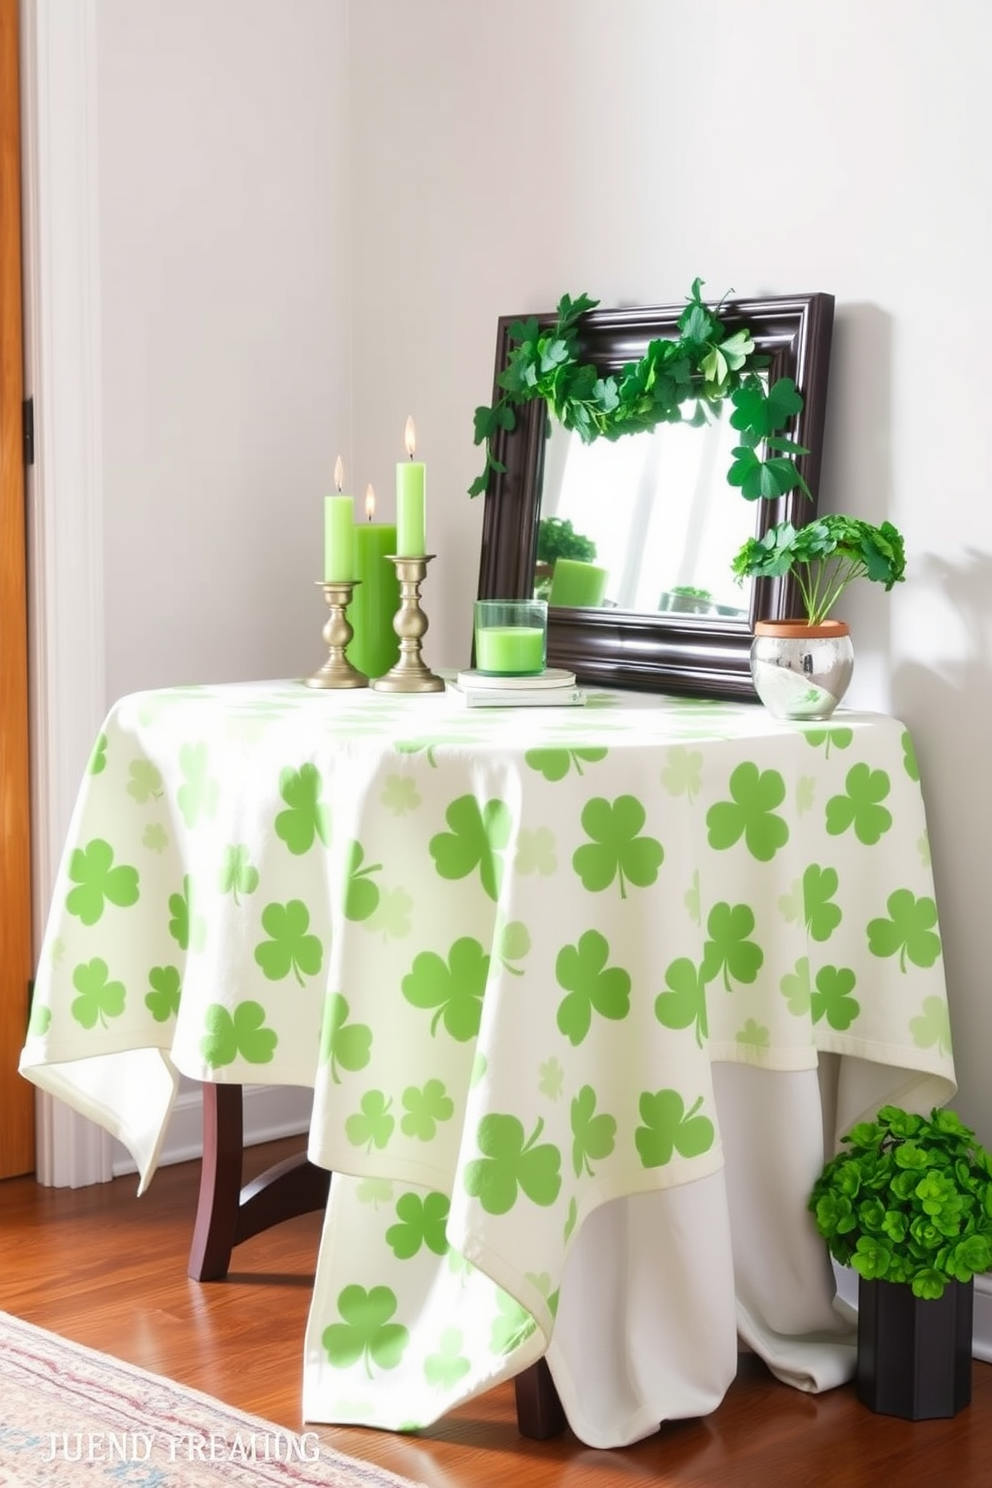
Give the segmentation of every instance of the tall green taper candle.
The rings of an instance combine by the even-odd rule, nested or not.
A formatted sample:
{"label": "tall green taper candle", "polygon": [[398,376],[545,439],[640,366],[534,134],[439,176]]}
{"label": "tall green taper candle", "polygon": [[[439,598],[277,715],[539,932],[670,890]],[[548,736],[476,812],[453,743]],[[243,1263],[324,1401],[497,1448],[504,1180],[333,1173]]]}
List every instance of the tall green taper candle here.
{"label": "tall green taper candle", "polygon": [[352,581],[355,577],[354,568],[354,504],[352,496],[340,495],[343,479],[343,466],[339,456],[334,471],[337,495],[325,497],[324,510],[324,582]]}
{"label": "tall green taper candle", "polygon": [[426,475],[424,463],[412,458],[416,448],[415,427],[412,417],[407,418],[405,433],[407,460],[398,463],[396,469],[397,556],[420,557],[426,554]]}

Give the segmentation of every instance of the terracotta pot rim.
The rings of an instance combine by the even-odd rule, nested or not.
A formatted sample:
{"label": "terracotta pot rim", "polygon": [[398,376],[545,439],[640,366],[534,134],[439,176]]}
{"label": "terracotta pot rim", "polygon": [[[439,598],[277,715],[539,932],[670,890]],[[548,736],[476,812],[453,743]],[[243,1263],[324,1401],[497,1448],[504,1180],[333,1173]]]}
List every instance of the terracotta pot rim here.
{"label": "terracotta pot rim", "polygon": [[850,626],[845,622],[828,618],[816,625],[811,625],[801,619],[776,621],[756,621],[754,625],[754,635],[787,639],[795,639],[838,638],[850,635]]}

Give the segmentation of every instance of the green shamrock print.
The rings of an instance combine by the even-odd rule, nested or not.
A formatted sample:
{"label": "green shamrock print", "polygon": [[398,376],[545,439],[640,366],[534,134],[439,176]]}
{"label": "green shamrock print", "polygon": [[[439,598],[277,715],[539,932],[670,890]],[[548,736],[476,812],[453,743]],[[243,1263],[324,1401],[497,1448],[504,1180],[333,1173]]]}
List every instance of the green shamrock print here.
{"label": "green shamrock print", "polygon": [[359,1285],[349,1285],[342,1290],[337,1299],[338,1313],[344,1322],[329,1324],[322,1334],[322,1343],[329,1361],[333,1367],[345,1369],[364,1359],[366,1377],[372,1378],[372,1364],[383,1370],[396,1368],[409,1342],[409,1333],[406,1327],[389,1321],[397,1310],[396,1294],[387,1286],[377,1286],[367,1290]]}
{"label": "green shamrock print", "polygon": [[853,730],[843,726],[838,726],[825,729],[817,729],[813,728],[804,730],[807,741],[812,747],[824,746],[825,757],[829,757],[831,746],[841,749],[849,748],[853,740]]}
{"label": "green shamrock print", "polygon": [[427,1382],[440,1388],[451,1388],[471,1369],[470,1359],[460,1352],[463,1341],[463,1334],[455,1328],[446,1328],[441,1335],[438,1352],[426,1356],[424,1363],[424,1374]]}
{"label": "green shamrock print", "polygon": [[701,773],[703,757],[699,751],[691,751],[682,746],[673,746],[667,750],[668,762],[661,775],[661,781],[666,790],[673,796],[685,795],[690,802],[698,795],[701,788]]}
{"label": "green shamrock print", "polygon": [[194,828],[201,818],[212,818],[216,811],[219,794],[219,783],[209,778],[209,760],[207,746],[202,743],[195,745],[185,744],[179,750],[179,764],[186,781],[177,791],[177,803],[187,827]]}
{"label": "green shamrock print", "polygon": [[422,801],[416,783],[411,777],[393,774],[387,778],[380,796],[381,804],[394,815],[401,816],[418,808]]}
{"label": "green shamrock print", "polygon": [[541,748],[525,752],[525,763],[532,769],[538,772],[548,781],[553,783],[564,779],[573,767],[579,776],[583,776],[582,762],[595,763],[605,759],[608,751],[604,748],[585,748],[572,750],[565,748]]}
{"label": "green shamrock print", "polygon": [[369,864],[363,867],[364,851],[359,841],[352,841],[349,847],[348,862],[348,882],[344,908],[345,918],[357,922],[365,920],[374,914],[380,899],[380,890],[368,875],[382,871],[382,864]]}
{"label": "green shamrock print", "polygon": [[722,972],[724,987],[727,992],[732,992],[731,979],[748,984],[753,983],[764,961],[764,954],[760,947],[749,938],[755,926],[754,913],[748,905],[719,902],[712,908],[707,920],[707,930],[710,938],[705,942],[701,972],[702,979],[707,982],[716,979]]}
{"label": "green shamrock print", "polygon": [[754,1019],[749,1018],[742,1029],[736,1034],[736,1043],[743,1045],[758,1048],[769,1048],[771,1042],[769,1029],[756,1023]]}
{"label": "green shamrock print", "polygon": [[626,898],[626,886],[647,887],[655,882],[664,857],[663,845],[652,837],[640,835],[646,821],[646,813],[641,801],[630,795],[621,795],[612,802],[600,797],[589,800],[582,811],[581,824],[592,842],[579,847],[572,856],[573,867],[588,892],[602,892],[618,878],[621,898]]}
{"label": "green shamrock print", "polygon": [[552,1143],[537,1144],[544,1124],[540,1118],[534,1132],[526,1139],[522,1123],[513,1115],[492,1113],[483,1117],[479,1125],[477,1139],[482,1158],[470,1161],[465,1167],[464,1178],[466,1192],[479,1200],[481,1207],[490,1215],[504,1215],[516,1204],[519,1189],[535,1204],[548,1208],[556,1201],[561,1187],[561,1153]]}
{"label": "green shamrock print", "polygon": [[824,1018],[832,1028],[838,1031],[846,1031],[860,1014],[860,1005],[851,994],[856,984],[854,970],[824,965],[816,975],[816,986],[811,998],[811,1011],[814,1024]]}
{"label": "green shamrock print", "polygon": [[373,1146],[382,1150],[387,1146],[395,1126],[395,1119],[390,1113],[392,1103],[381,1090],[366,1091],[361,1100],[359,1113],[349,1116],[345,1122],[345,1131],[349,1141],[356,1147],[363,1147],[370,1152]]}
{"label": "green shamrock print", "polygon": [[201,951],[205,945],[207,932],[207,923],[205,917],[193,913],[193,887],[189,875],[183,877],[181,894],[169,895],[168,906],[171,916],[168,927],[170,933],[182,950]]}
{"label": "green shamrock print", "polygon": [[88,764],[88,772],[94,776],[103,773],[106,768],[108,743],[106,734],[100,733],[91,752]]}
{"label": "green shamrock print", "polygon": [[28,1037],[33,1038],[42,1038],[47,1034],[51,1025],[52,1014],[50,1007],[32,1002],[28,1025]]}
{"label": "green shamrock print", "polygon": [[338,1068],[354,1073],[363,1068],[369,1063],[371,1055],[372,1035],[370,1027],[364,1024],[348,1022],[350,1007],[345,998],[338,992],[329,996],[325,1005],[321,1036],[320,1063],[330,1062],[332,1080],[337,1084],[341,1083]]}
{"label": "green shamrock print", "polygon": [[559,1060],[554,1057],[540,1064],[538,1088],[542,1094],[554,1101],[560,1100],[564,1087],[564,1070]]}
{"label": "green shamrock print", "polygon": [[381,1206],[392,1202],[393,1194],[393,1185],[390,1180],[379,1178],[365,1178],[357,1183],[355,1189],[355,1196],[360,1203],[371,1205],[377,1211]]}
{"label": "green shamrock print", "polygon": [[522,961],[531,951],[531,937],[527,927],[522,921],[510,921],[499,925],[494,935],[494,949],[496,958],[509,974],[520,976],[524,974],[524,968],[514,963]]}
{"label": "green shamrock print", "polygon": [[240,903],[239,894],[251,895],[258,888],[259,874],[256,868],[250,863],[248,846],[242,845],[230,845],[225,850],[218,881],[219,891],[223,894],[232,893],[235,903]]}
{"label": "green shamrock print", "polygon": [[512,822],[511,812],[505,803],[497,799],[488,801],[483,809],[473,795],[465,795],[452,802],[444,815],[451,832],[435,834],[428,844],[439,876],[453,880],[464,878],[478,869],[484,891],[495,901],[498,897],[503,871],[502,854],[508,846]]}
{"label": "green shamrock print", "polygon": [[952,1051],[952,1043],[948,1007],[944,1000],[936,996],[929,996],[923,999],[923,1010],[921,1015],[910,1020],[910,1030],[915,1044],[922,1048],[938,1047],[940,1053],[949,1057]]}
{"label": "green shamrock print", "polygon": [[437,1009],[431,1024],[431,1034],[436,1036],[438,1024],[442,1021],[448,1034],[459,1042],[466,1042],[476,1037],[479,1031],[482,1001],[488,976],[490,959],[479,941],[463,936],[452,944],[447,962],[434,952],[423,952],[415,956],[410,973],[404,977],[401,986],[403,995],[413,1006],[424,1010]]}
{"label": "green shamrock print", "polygon": [[309,933],[310,917],[308,909],[302,901],[294,899],[285,904],[269,903],[261,913],[261,925],[270,938],[258,944],[254,952],[254,958],[268,980],[281,980],[293,973],[300,986],[305,985],[304,976],[315,976],[320,972],[323,958],[323,948],[319,937]]}
{"label": "green shamrock print", "polygon": [[100,958],[94,958],[87,963],[77,965],[73,973],[73,984],[79,994],[73,1001],[70,1010],[74,1019],[85,1029],[91,1029],[99,1022],[102,1028],[108,1028],[108,1019],[120,1016],[124,1010],[126,995],[123,983],[109,980],[109,969],[107,963]]}
{"label": "green shamrock print", "polygon": [[715,1125],[706,1115],[698,1113],[703,1103],[702,1095],[697,1099],[690,1110],[686,1112],[683,1098],[674,1089],[663,1089],[656,1092],[642,1092],[639,1101],[639,1113],[643,1124],[635,1130],[635,1144],[643,1166],[649,1168],[664,1166],[671,1160],[675,1152],[686,1158],[696,1157],[712,1148],[715,1140]]}
{"label": "green shamrock print", "polygon": [[570,1114],[573,1140],[572,1153],[573,1167],[576,1177],[581,1177],[583,1172],[590,1177],[595,1176],[591,1161],[606,1159],[614,1151],[617,1125],[614,1116],[596,1112],[596,1094],[591,1086],[585,1084],[571,1103]]}
{"label": "green shamrock print", "polygon": [[901,739],[904,768],[909,779],[918,784],[920,779],[917,757],[913,740],[908,730],[903,732]]}
{"label": "green shamrock print", "polygon": [[490,1335],[490,1352],[498,1356],[506,1356],[518,1348],[536,1330],[536,1322],[530,1313],[510,1295],[501,1289],[497,1289],[497,1301],[498,1313],[492,1324]]}
{"label": "green shamrock print", "polygon": [[780,988],[793,1014],[802,1017],[810,1015],[814,1024],[825,1018],[828,1024],[837,1031],[846,1031],[860,1014],[860,1005],[851,994],[856,984],[854,970],[827,965],[821,968],[813,986],[808,958],[803,957],[797,962],[793,973],[787,974],[781,979]]}
{"label": "green shamrock print", "polygon": [[937,923],[937,908],[934,900],[926,896],[916,898],[908,889],[899,889],[889,896],[886,905],[890,917],[871,919],[867,928],[869,950],[877,957],[889,957],[898,953],[900,969],[905,974],[907,959],[918,967],[929,968],[935,964],[941,953],[941,940],[934,928]]}
{"label": "green shamrock print", "polygon": [[840,883],[836,870],[812,864],[805,870],[801,884],[797,882],[792,895],[779,899],[779,907],[787,920],[794,923],[801,920],[812,938],[819,942],[826,941],[841,922],[843,912],[832,902]]}
{"label": "green shamrock print", "polygon": [[690,887],[683,896],[683,902],[690,918],[695,925],[702,925],[702,904],[700,878],[699,872],[697,868],[693,873]]}
{"label": "green shamrock print", "polygon": [[731,800],[716,802],[707,813],[708,843],[716,850],[730,849],[743,837],[748,851],[760,862],[770,861],[789,839],[789,827],[775,809],[785,800],[786,790],[782,775],[775,770],[760,771],[753,762],[743,762],[731,774],[729,785]]}
{"label": "green shamrock print", "polygon": [[892,826],[892,816],[888,809],[880,804],[890,793],[890,778],[884,770],[871,770],[867,764],[859,763],[848,772],[845,783],[846,794],[830,797],[826,807],[826,829],[830,835],[840,835],[852,827],[859,841],[866,845],[875,845]]}
{"label": "green shamrock print", "polygon": [[666,970],[665,978],[668,991],[660,993],[654,1004],[655,1017],[662,1026],[678,1030],[694,1025],[697,1044],[702,1049],[708,1036],[708,1024],[705,983],[702,971],[690,959],[682,957],[673,961]]}
{"label": "green shamrock print", "polygon": [[446,1225],[450,1209],[450,1202],[446,1194],[431,1191],[424,1197],[413,1191],[402,1194],[395,1207],[398,1223],[387,1229],[385,1238],[397,1259],[406,1260],[416,1255],[424,1246],[438,1256],[444,1256],[449,1249],[446,1234]]}
{"label": "green shamrock print", "polygon": [[608,943],[598,931],[589,930],[581,935],[577,945],[566,945],[557,955],[555,969],[557,982],[569,993],[559,1005],[557,1013],[557,1026],[575,1047],[580,1044],[589,1032],[593,1010],[608,1019],[621,1020],[629,1013],[631,980],[627,971],[619,967],[607,967],[610,950]]}
{"label": "green shamrock print", "polygon": [[413,899],[403,888],[390,889],[382,888],[378,891],[379,895],[377,907],[365,923],[365,929],[381,935],[384,940],[391,938],[401,939],[410,934],[412,927]]}
{"label": "green shamrock print", "polygon": [[402,1102],[406,1112],[401,1121],[401,1128],[404,1134],[428,1142],[434,1139],[439,1124],[451,1120],[454,1114],[454,1102],[448,1095],[444,1083],[437,1078],[428,1080],[423,1087],[410,1086],[403,1093]]}
{"label": "green shamrock print", "polygon": [[140,758],[131,762],[129,769],[129,780],[126,791],[138,804],[145,804],[150,800],[159,798],[165,793],[162,778],[158,769],[146,759]]}
{"label": "green shamrock print", "polygon": [[149,984],[152,990],[145,994],[145,1004],[157,1022],[165,1022],[179,1012],[181,993],[181,979],[179,970],[175,967],[171,966],[155,967],[149,971]]}
{"label": "green shamrock print", "polygon": [[554,836],[550,828],[540,827],[533,829],[521,828],[518,838],[514,867],[516,872],[522,874],[536,873],[544,877],[551,876],[557,869],[558,864]]}
{"label": "green shamrock print", "polygon": [[233,1014],[222,1004],[212,1004],[207,1007],[204,1017],[206,1035],[200,1042],[201,1052],[207,1064],[214,1068],[231,1065],[239,1056],[251,1065],[271,1062],[278,1040],[276,1033],[265,1025],[265,1010],[257,1001],[247,1000],[236,1005]]}
{"label": "green shamrock print", "polygon": [[275,819],[275,832],[293,855],[301,855],[310,850],[318,838],[324,847],[329,845],[331,832],[329,808],[321,802],[323,783],[319,771],[312,763],[304,763],[298,772],[289,766],[281,771],[279,779],[279,793],[288,808],[278,813]]}
{"label": "green shamrock print", "polygon": [[142,845],[151,851],[161,854],[169,844],[169,840],[164,828],[159,823],[153,823],[146,826],[142,835]]}
{"label": "green shamrock print", "polygon": [[109,842],[101,838],[93,838],[82,848],[73,849],[70,857],[68,876],[76,886],[67,893],[66,908],[69,913],[75,915],[86,925],[93,925],[102,917],[106,901],[121,908],[133,906],[139,898],[139,875],[134,867],[122,864],[114,867],[114,852]]}
{"label": "green shamrock print", "polygon": [[800,776],[796,784],[795,801],[797,813],[801,815],[811,810],[815,802],[816,790],[816,779],[812,776]]}

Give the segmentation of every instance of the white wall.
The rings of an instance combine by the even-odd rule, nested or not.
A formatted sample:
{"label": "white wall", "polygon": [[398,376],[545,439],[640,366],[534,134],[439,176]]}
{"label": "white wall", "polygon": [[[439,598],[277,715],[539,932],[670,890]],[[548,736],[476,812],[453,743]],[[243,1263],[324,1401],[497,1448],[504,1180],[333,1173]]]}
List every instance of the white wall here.
{"label": "white wall", "polygon": [[406,412],[414,411],[429,472],[429,546],[439,554],[423,592],[431,623],[424,654],[435,665],[466,661],[482,508],[463,493],[481,465],[472,441],[472,409],[490,399],[496,320],[501,313],[552,308],[563,291],[591,293],[604,303],[678,301],[698,273],[714,295],[831,291],[837,303],[822,506],[898,523],[907,540],[910,579],[891,597],[865,585],[845,603],[859,657],[849,703],[897,713],[912,728],[924,773],[961,1089],[955,1105],[992,1142],[992,1019],[985,976],[992,735],[992,504],[985,446],[992,302],[986,291],[992,252],[992,96],[986,78],[992,28],[989,0],[748,0],[508,0],[486,7],[436,0],[356,0],[351,6],[355,348],[353,386],[358,477],[388,489]]}
{"label": "white wall", "polygon": [[182,682],[305,674],[322,661],[321,498],[331,487],[335,454],[348,451],[350,409],[350,349],[346,14],[345,0],[97,0],[97,40],[107,700],[134,689]]}

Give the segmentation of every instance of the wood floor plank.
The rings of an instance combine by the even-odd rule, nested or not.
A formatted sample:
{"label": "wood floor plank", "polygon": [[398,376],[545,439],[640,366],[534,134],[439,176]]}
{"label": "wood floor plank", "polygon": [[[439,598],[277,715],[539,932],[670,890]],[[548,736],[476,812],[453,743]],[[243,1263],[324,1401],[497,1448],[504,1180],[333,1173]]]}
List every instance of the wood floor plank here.
{"label": "wood floor plank", "polygon": [[[294,1219],[237,1247],[231,1272],[223,1282],[197,1283],[185,1276],[200,1165],[193,1163],[163,1169],[140,1200],[133,1177],[77,1191],[43,1189],[28,1177],[0,1182],[0,1231],[3,1243],[0,1309],[216,1396],[288,1429],[301,1430],[302,1341],[322,1218],[318,1213]],[[569,1432],[546,1443],[527,1440],[517,1432],[512,1382],[464,1406],[428,1430],[411,1436],[359,1429],[316,1427],[326,1445],[381,1465],[432,1488],[606,1488],[649,1482],[665,1488],[881,1488],[896,1482],[903,1488],[988,1488],[992,1474],[992,1365],[973,1364],[973,1403],[953,1420],[912,1423],[873,1414],[858,1403],[851,1386],[811,1396],[779,1384],[753,1356],[743,1355],[737,1380],[718,1410],[702,1419],[665,1424],[651,1439],[616,1452],[588,1449]],[[246,1159],[250,1177],[298,1146],[290,1141],[252,1150]]]}

